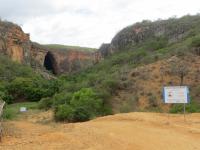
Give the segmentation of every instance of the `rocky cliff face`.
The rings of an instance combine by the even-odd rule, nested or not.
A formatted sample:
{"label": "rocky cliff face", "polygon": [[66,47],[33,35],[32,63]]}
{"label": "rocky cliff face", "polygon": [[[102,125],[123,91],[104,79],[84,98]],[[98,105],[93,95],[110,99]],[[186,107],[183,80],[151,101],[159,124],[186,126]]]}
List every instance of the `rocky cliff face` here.
{"label": "rocky cliff face", "polygon": [[9,56],[11,59],[20,63],[25,63],[29,64],[30,62],[30,45],[29,34],[25,34],[20,27],[14,24],[7,22],[0,22],[0,52]]}
{"label": "rocky cliff face", "polygon": [[166,20],[159,20],[154,22],[148,21],[144,21],[127,27],[123,29],[118,33],[116,35],[112,40],[110,44],[104,44],[100,47],[100,51],[103,56],[106,56],[111,54],[117,51],[121,51],[126,49],[131,48],[145,42],[149,41],[153,41],[158,42],[157,40],[159,39],[166,40],[167,43],[173,43],[183,39],[188,35],[193,33],[191,32],[195,32],[196,28],[199,28],[200,18],[200,16],[196,15],[198,16],[185,16],[179,19],[173,18]]}
{"label": "rocky cliff face", "polygon": [[29,36],[29,34],[25,34],[20,27],[15,24],[8,22],[4,22],[0,21],[0,53],[7,55],[14,61],[21,63],[30,65],[35,68],[46,69],[51,71],[55,74],[59,74],[69,72],[74,72],[92,65],[97,62],[98,62],[101,57],[100,56],[98,52],[86,52],[74,49],[72,50],[67,50],[49,49],[36,43],[31,42]]}
{"label": "rocky cliff face", "polygon": [[55,74],[57,74],[75,72],[88,67],[94,64],[98,61],[99,61],[100,57],[99,57],[97,52],[90,52],[75,50],[77,49],[71,50],[62,50],[52,49],[48,49],[38,44],[34,43],[32,43],[31,48],[31,56],[32,60],[31,62],[33,67],[40,68],[44,68],[51,71]]}

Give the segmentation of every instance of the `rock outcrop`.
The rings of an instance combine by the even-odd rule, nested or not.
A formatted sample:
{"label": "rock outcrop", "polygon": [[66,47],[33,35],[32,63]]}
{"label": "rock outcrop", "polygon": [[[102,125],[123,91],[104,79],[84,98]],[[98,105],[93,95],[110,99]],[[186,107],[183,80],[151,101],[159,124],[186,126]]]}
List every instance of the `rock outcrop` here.
{"label": "rock outcrop", "polygon": [[110,44],[104,44],[100,47],[100,51],[103,56],[107,56],[113,53],[118,51],[122,51],[137,46],[137,45],[145,42],[152,41],[158,42],[158,39],[162,40],[166,40],[167,43],[174,43],[185,38],[185,37],[190,34],[194,34],[190,31],[193,31],[195,33],[196,28],[199,26],[200,15],[195,15],[197,16],[185,16],[181,18],[175,19],[177,18],[173,18],[166,20],[160,20],[153,22],[149,21],[145,21],[138,23],[134,24],[123,29],[119,32],[116,35],[112,40]]}
{"label": "rock outcrop", "polygon": [[20,63],[24,63],[29,64],[30,62],[30,51],[31,45],[30,43],[29,34],[25,34],[20,27],[12,23],[8,22],[1,22],[0,20],[0,53],[2,53],[8,55],[11,59]]}
{"label": "rock outcrop", "polygon": [[0,21],[0,53],[7,55],[14,61],[16,61],[20,63],[31,65],[32,67],[37,68],[44,69],[52,71],[52,73],[57,74],[72,72],[75,72],[92,65],[98,62],[101,58],[98,52],[92,52],[82,51],[75,49],[68,49],[64,50],[54,49],[49,49],[44,46],[39,45],[41,44],[34,43],[30,41],[29,34],[25,34],[19,26],[13,23]]}
{"label": "rock outcrop", "polygon": [[40,45],[35,43],[32,43],[31,48],[31,55],[33,59],[31,62],[32,62],[32,66],[33,66],[37,68],[46,68],[47,70],[51,70],[54,74],[58,74],[65,73],[75,72],[88,67],[92,65],[98,61],[99,57],[95,56],[98,55],[94,52],[80,51],[75,49],[73,50],[64,50],[48,49],[43,46]]}

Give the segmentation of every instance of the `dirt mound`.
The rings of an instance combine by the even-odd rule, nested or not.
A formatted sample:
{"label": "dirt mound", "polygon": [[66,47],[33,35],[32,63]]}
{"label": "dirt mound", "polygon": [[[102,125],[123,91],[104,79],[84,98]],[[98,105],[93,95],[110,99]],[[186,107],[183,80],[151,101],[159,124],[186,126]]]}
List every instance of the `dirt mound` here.
{"label": "dirt mound", "polygon": [[80,149],[87,150],[134,150],[184,150],[198,150],[200,146],[200,114],[188,114],[186,117],[186,122],[184,122],[183,115],[172,115],[153,113],[130,113],[126,114],[119,114],[112,116],[103,117],[87,122],[81,123],[67,124],[51,123],[47,125],[31,122],[30,119],[25,121],[11,121],[5,122],[5,125],[7,133],[4,138],[2,143],[0,145],[0,149],[9,150],[17,149],[22,150],[26,149],[31,150],[31,149],[38,150],[55,150],[61,149],[76,150]]}

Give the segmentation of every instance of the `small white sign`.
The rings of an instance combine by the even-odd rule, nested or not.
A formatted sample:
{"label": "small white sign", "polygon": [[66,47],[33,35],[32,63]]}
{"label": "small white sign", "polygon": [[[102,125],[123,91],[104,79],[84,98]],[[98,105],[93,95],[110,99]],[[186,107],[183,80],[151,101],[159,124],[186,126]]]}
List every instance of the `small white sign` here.
{"label": "small white sign", "polygon": [[26,107],[20,107],[20,112],[26,112],[27,111]]}
{"label": "small white sign", "polygon": [[163,95],[164,103],[189,103],[189,91],[187,86],[166,86],[168,87],[164,87],[163,91]]}

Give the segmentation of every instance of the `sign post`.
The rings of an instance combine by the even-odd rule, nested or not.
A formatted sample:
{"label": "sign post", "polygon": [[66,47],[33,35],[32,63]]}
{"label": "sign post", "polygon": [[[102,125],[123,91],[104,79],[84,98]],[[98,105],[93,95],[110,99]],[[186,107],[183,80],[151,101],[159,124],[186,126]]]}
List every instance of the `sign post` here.
{"label": "sign post", "polygon": [[186,121],[185,116],[185,102],[184,105],[184,121]]}
{"label": "sign post", "polygon": [[184,122],[185,120],[185,107],[188,102],[189,104],[189,90],[187,86],[167,86],[163,88],[163,97],[164,103],[175,104],[179,103],[180,104],[184,104],[183,108],[184,118]]}

